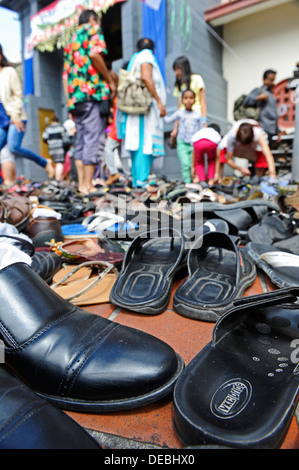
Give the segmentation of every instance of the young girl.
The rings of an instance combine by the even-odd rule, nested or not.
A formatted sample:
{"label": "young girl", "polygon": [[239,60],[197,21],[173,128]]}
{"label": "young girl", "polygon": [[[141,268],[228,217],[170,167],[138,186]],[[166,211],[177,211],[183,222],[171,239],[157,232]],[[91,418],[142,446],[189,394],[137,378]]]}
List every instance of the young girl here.
{"label": "young girl", "polygon": [[164,117],[165,122],[169,123],[177,121],[179,122],[177,138],[177,152],[181,167],[182,176],[184,183],[192,183],[192,178],[191,171],[193,147],[192,142],[192,137],[202,126],[202,116],[200,112],[196,111],[192,111],[192,107],[195,101],[195,93],[190,89],[186,89],[182,95],[182,102],[184,106],[184,109],[179,109],[169,116]]}
{"label": "young girl", "polygon": [[[175,83],[173,95],[177,98],[178,108],[183,109],[182,98],[182,94],[184,90],[189,89],[193,90],[195,94],[195,101],[192,110],[195,111],[201,112],[203,123],[204,128],[207,124],[207,109],[205,88],[205,84],[201,76],[192,72],[191,65],[187,57],[181,56],[177,57],[173,63],[173,68],[175,75]],[[173,130],[171,133],[171,137],[176,137],[178,129],[178,122],[176,122]]]}

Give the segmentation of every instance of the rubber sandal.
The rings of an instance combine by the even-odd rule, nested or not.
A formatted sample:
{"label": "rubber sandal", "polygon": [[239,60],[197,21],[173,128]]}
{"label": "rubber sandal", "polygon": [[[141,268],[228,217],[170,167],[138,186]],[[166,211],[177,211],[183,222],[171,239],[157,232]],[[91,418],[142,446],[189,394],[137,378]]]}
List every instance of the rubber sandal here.
{"label": "rubber sandal", "polygon": [[94,231],[89,231],[86,226],[81,225],[83,224],[79,224],[75,223],[77,224],[63,225],[62,224],[61,228],[64,239],[75,239],[98,238],[99,234],[98,232]]}
{"label": "rubber sandal", "polygon": [[110,296],[110,301],[114,304],[128,309],[140,313],[150,314],[154,315],[163,312],[167,307],[169,300],[174,276],[186,266],[184,241],[180,232],[170,229],[164,234],[157,231],[146,232],[135,238],[126,253],[120,273],[112,289]]}
{"label": "rubber sandal", "polygon": [[163,226],[167,226],[173,227],[174,219],[167,211],[150,209],[145,206],[139,210],[130,210],[125,214],[123,223],[118,224],[108,227],[102,232],[102,236],[114,239],[133,240],[142,233],[159,229]]}
{"label": "rubber sandal", "polygon": [[67,202],[53,201],[43,201],[44,206],[54,210],[59,213],[60,213],[61,217],[61,225],[77,224],[81,223],[89,212],[94,212],[96,208],[96,204],[90,201],[89,203],[84,203],[80,201]]}
{"label": "rubber sandal", "polygon": [[190,206],[189,215],[187,211],[186,216],[195,218],[197,210],[201,211],[204,219],[219,218],[226,221],[229,224],[230,234],[241,237],[245,240],[247,240],[247,233],[249,228],[259,222],[265,213],[275,210],[275,211],[279,212],[279,207],[275,204],[265,200],[255,200],[251,201],[242,201],[229,204],[225,204],[204,202],[202,206],[192,205]]}
{"label": "rubber sandal", "polygon": [[236,306],[219,319],[214,328],[212,341],[193,359],[179,377],[174,390],[174,428],[181,441],[186,445],[214,444],[236,448],[280,448],[295,412],[299,389],[299,365],[295,347],[298,343],[299,308],[296,303],[299,293],[298,289],[283,289],[260,295],[244,298],[236,302]]}
{"label": "rubber sandal", "polygon": [[105,229],[117,223],[123,223],[125,219],[121,216],[107,211],[98,211],[100,212],[95,212],[92,216],[88,216],[83,220],[82,225],[86,227],[88,231],[92,231],[101,232]]}
{"label": "rubber sandal", "polygon": [[187,192],[187,189],[182,185],[181,187],[177,187],[166,193],[163,198],[167,200],[170,203],[176,201],[180,196],[184,196]]}
{"label": "rubber sandal", "polygon": [[[118,273],[114,265],[108,263],[102,262],[89,261],[81,264],[75,267],[70,271],[59,281],[51,285],[51,288],[60,296],[78,306],[93,305],[109,302],[109,295],[112,287],[117,277]],[[88,267],[88,266],[97,267],[97,268],[104,267],[103,271],[98,271],[95,276],[90,275],[87,279],[78,280],[78,278],[72,279],[72,276],[82,269]]]}
{"label": "rubber sandal", "polygon": [[289,238],[296,233],[296,223],[291,218],[286,215],[275,212],[271,212],[264,215],[259,223],[249,228],[248,232],[248,236],[249,240],[255,243],[263,243],[266,239],[269,245],[275,242]]}
{"label": "rubber sandal", "polygon": [[179,286],[174,295],[173,304],[173,309],[178,313],[185,316],[199,320],[216,321],[227,309],[231,307],[236,299],[242,296],[244,290],[252,284],[256,277],[256,268],[254,263],[246,253],[242,249],[237,247],[235,242],[232,237],[224,233],[214,232],[209,232],[195,242],[193,248],[189,250],[188,259],[188,267],[189,275],[187,279]]}
{"label": "rubber sandal", "polygon": [[174,183],[164,182],[160,182],[157,186],[157,195],[155,196],[151,195],[151,200],[153,201],[157,201],[167,196],[167,194],[168,194],[175,189],[175,187]]}
{"label": "rubber sandal", "polygon": [[198,192],[202,191],[203,187],[201,184],[197,183],[186,183],[185,185],[186,189],[193,191],[198,191]]}
{"label": "rubber sandal", "polygon": [[188,240],[188,247],[192,247],[198,238],[210,232],[219,232],[229,234],[229,229],[228,224],[224,221],[220,219],[214,219],[208,220],[202,224],[203,223],[196,224],[192,224],[191,220],[191,226],[185,218],[182,218],[182,222],[181,229],[184,235],[186,242],[186,246]]}
{"label": "rubber sandal", "polygon": [[215,202],[219,202],[218,199],[219,196],[209,188],[204,188],[200,193],[199,195],[199,199],[202,201]]}
{"label": "rubber sandal", "polygon": [[287,250],[280,249],[271,245],[250,243],[245,247],[248,254],[259,268],[264,271],[273,283],[280,288],[287,287],[294,287],[299,285],[299,256]]}

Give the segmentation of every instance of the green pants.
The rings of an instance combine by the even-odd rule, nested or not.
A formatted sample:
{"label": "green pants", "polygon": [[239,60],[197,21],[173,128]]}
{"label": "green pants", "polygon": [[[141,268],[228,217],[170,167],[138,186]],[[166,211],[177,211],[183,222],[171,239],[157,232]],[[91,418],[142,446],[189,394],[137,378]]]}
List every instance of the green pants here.
{"label": "green pants", "polygon": [[185,142],[181,139],[177,139],[177,154],[180,162],[181,168],[182,178],[185,184],[186,183],[191,183],[192,181],[191,174],[191,170],[192,156],[193,146],[190,144]]}

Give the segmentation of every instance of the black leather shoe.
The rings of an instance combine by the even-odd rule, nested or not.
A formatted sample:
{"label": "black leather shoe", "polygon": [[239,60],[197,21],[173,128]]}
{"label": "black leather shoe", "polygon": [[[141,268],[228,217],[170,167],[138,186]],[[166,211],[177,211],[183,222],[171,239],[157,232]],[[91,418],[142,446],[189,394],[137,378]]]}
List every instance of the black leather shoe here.
{"label": "black leather shoe", "polygon": [[59,271],[62,265],[61,258],[57,255],[55,253],[43,251],[37,251],[32,257],[31,268],[44,280],[49,284],[50,284],[52,280],[54,275]]}
{"label": "black leather shoe", "polygon": [[89,434],[67,415],[50,404],[45,400],[39,397],[28,387],[6,369],[4,365],[0,365],[0,449],[99,449],[101,448],[97,443]]}
{"label": "black leather shoe", "polygon": [[183,368],[183,362],[170,346],[149,334],[116,323],[97,315],[86,312],[60,297],[25,263],[16,263],[0,271],[0,339],[5,343],[5,362],[37,393],[58,406],[70,410],[87,412],[108,411],[130,409],[154,402],[172,391],[176,380]]}

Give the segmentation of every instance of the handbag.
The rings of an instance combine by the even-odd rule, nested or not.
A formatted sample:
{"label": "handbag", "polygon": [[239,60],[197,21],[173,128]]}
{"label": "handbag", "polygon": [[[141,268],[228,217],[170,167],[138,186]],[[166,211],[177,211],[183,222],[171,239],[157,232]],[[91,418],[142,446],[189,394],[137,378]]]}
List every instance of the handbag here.
{"label": "handbag", "polygon": [[141,79],[140,74],[136,74],[134,66],[130,71],[123,69],[120,70],[119,75],[119,81],[117,91],[117,107],[119,110],[128,114],[138,115],[143,114],[148,114],[149,112],[153,97]]}

